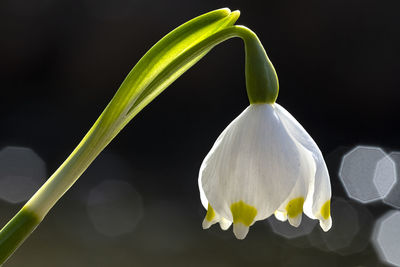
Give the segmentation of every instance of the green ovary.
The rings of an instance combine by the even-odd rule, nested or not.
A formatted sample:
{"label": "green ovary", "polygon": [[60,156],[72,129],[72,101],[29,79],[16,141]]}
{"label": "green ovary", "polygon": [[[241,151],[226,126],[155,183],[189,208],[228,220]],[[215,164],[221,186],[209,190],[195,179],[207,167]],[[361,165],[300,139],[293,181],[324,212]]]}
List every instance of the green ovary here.
{"label": "green ovary", "polygon": [[233,203],[230,207],[233,219],[233,223],[241,223],[247,226],[249,226],[253,223],[254,219],[257,214],[257,210],[254,206],[249,205],[242,201],[238,201],[240,202]]}
{"label": "green ovary", "polygon": [[292,218],[294,218],[301,214],[303,210],[304,199],[303,197],[299,197],[299,198],[292,199],[287,205],[286,207],[287,215]]}

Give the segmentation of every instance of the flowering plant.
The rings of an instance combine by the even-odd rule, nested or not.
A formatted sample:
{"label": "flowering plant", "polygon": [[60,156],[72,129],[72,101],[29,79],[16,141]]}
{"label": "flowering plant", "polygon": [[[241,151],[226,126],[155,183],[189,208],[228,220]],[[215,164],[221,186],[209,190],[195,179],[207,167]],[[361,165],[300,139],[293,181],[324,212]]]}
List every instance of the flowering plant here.
{"label": "flowering plant", "polygon": [[278,94],[278,80],[273,66],[256,34],[246,27],[234,25],[239,16],[239,11],[232,12],[226,8],[210,12],[193,19],[170,32],[150,49],[131,70],[108,105],[77,147],[56,171],[0,232],[0,264],[4,263],[12,254],[35,229],[54,205],[75,182],[99,154],[126,125],[148,104],[182,74],[207,54],[213,47],[230,38],[239,37],[244,41],[246,57],[246,87],[251,106],[224,131],[203,163],[200,173],[199,181],[202,203],[208,210],[203,226],[205,228],[218,221],[225,230],[233,222],[235,235],[239,238],[244,238],[251,224],[267,217],[274,212],[279,219],[287,218],[292,225],[298,225],[304,200],[305,212],[308,216],[319,219],[323,228],[328,229],[331,223],[329,212],[330,187],[328,174],[321,154],[318,148],[301,126],[282,108],[278,104],[274,104]]}

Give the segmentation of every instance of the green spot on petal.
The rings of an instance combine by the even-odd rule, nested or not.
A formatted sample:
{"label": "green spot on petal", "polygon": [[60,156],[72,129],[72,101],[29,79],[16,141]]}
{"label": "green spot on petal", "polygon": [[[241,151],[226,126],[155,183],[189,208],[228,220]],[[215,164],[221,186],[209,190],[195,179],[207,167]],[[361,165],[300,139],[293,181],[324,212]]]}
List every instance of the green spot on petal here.
{"label": "green spot on petal", "polygon": [[288,217],[293,218],[297,217],[298,215],[302,213],[303,209],[304,198],[302,197],[297,198],[293,199],[287,204],[286,209]]}
{"label": "green spot on petal", "polygon": [[213,208],[212,208],[210,204],[208,204],[208,207],[206,217],[205,217],[207,221],[211,222],[214,218],[215,216],[215,212]]}
{"label": "green spot on petal", "polygon": [[320,212],[322,216],[325,220],[329,218],[330,216],[330,200],[329,200],[324,203],[324,204],[321,208]]}
{"label": "green spot on petal", "polygon": [[233,219],[233,223],[235,224],[240,222],[241,223],[247,226],[249,226],[253,223],[254,219],[257,214],[257,209],[254,207],[249,205],[242,201],[238,201],[240,202],[233,203],[230,207]]}

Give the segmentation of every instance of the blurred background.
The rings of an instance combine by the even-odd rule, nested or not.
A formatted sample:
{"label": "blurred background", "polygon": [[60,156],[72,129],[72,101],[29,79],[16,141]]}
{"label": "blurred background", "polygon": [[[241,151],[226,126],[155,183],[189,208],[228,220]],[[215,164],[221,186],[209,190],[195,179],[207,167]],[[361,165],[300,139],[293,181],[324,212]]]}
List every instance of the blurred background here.
{"label": "blurred background", "polygon": [[400,126],[399,121],[400,71],[400,2],[396,0],[258,1],[210,1],[66,0],[1,0],[0,5],[0,76],[1,83],[0,128],[0,222],[3,226],[72,151],[102,111],[132,67],[151,46],[172,29],[200,14],[222,7],[241,10],[242,14],[237,24],[246,25],[257,33],[277,71],[280,81],[280,94],[278,100],[311,134],[324,154],[330,171],[333,193],[332,207],[333,227],[328,233],[323,233],[315,222],[304,217],[299,230],[272,218],[255,223],[245,241],[235,240],[231,229],[223,233],[217,226],[202,231],[201,224],[206,212],[200,204],[197,182],[198,170],[203,159],[220,133],[248,104],[245,87],[243,46],[240,39],[229,40],[215,48],[147,107],[124,129],[53,209],[34,233],[4,266],[232,266],[400,266]]}

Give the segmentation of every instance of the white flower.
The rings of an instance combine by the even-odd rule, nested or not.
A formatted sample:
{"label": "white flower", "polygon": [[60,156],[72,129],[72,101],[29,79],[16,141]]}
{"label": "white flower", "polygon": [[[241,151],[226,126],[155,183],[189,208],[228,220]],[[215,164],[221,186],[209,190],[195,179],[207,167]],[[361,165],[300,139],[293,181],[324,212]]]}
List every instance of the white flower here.
{"label": "white flower", "polygon": [[207,209],[207,214],[203,222],[203,229],[209,228],[213,224],[219,222],[222,229],[227,230],[233,221],[233,232],[238,239],[243,239],[247,234],[251,225],[256,221],[265,219],[274,213],[277,219],[284,221],[288,220],[290,224],[296,227],[301,223],[302,212],[312,219],[318,219],[323,230],[328,231],[332,224],[330,213],[330,207],[331,189],[328,171],[320,150],[311,137],[297,121],[279,104],[252,104],[241,113],[221,134],[204,160],[201,166],[199,176],[199,186],[202,205]]}

